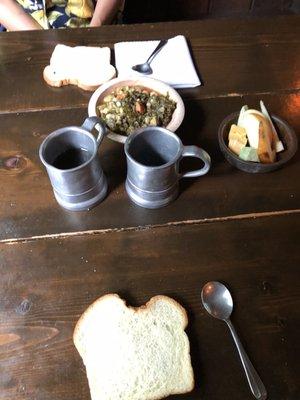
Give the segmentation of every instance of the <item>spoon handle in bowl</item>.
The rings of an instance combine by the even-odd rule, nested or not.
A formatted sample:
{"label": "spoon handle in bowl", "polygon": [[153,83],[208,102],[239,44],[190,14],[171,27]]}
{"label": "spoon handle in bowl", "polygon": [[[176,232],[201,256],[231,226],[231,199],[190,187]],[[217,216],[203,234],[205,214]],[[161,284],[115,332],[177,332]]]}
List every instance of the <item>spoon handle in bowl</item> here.
{"label": "spoon handle in bowl", "polygon": [[254,367],[248,357],[243,347],[233,326],[229,318],[226,322],[229,328],[237,348],[249,385],[252,393],[256,399],[261,400],[265,400],[267,397],[267,392],[265,387]]}

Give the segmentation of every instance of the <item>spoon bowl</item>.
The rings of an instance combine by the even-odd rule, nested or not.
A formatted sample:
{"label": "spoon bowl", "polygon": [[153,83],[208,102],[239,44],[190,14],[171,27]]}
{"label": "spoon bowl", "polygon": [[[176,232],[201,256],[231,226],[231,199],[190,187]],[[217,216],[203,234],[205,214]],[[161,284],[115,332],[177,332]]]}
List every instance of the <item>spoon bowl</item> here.
{"label": "spoon bowl", "polygon": [[216,318],[224,321],[229,328],[239,354],[241,362],[245,372],[249,386],[254,397],[258,400],[266,400],[267,396],[267,392],[265,387],[259,376],[247,355],[230,320],[230,316],[233,309],[233,301],[230,293],[226,286],[219,282],[212,281],[205,284],[201,293],[201,297],[203,305],[209,314]]}
{"label": "spoon bowl", "polygon": [[233,308],[233,301],[230,293],[226,286],[219,282],[213,282],[208,282],[203,288],[201,294],[202,302],[205,308],[209,314],[218,319],[225,320],[229,318],[232,312]]}
{"label": "spoon bowl", "polygon": [[144,62],[146,63],[136,65],[132,67],[132,69],[140,73],[147,75],[149,75],[153,73],[153,71],[149,63],[148,62]]}
{"label": "spoon bowl", "polygon": [[132,69],[140,73],[145,75],[149,75],[153,73],[153,71],[150,65],[150,64],[152,61],[165,45],[167,44],[168,40],[161,40],[156,47],[147,60],[147,61],[141,64],[138,64],[132,67]]}

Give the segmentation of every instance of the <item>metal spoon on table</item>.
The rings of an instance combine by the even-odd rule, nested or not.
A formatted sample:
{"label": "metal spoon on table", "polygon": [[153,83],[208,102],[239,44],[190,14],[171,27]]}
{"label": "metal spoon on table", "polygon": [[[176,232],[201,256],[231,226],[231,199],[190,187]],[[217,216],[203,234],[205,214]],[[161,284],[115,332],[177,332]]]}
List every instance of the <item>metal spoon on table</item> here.
{"label": "metal spoon on table", "polygon": [[132,67],[132,69],[140,73],[148,75],[153,73],[153,71],[150,65],[150,64],[154,58],[159,52],[166,44],[169,41],[167,40],[161,40],[155,49],[151,54],[145,63],[139,64]]}
{"label": "metal spoon on table", "polygon": [[256,399],[263,400],[267,399],[267,392],[265,387],[259,376],[254,368],[245,351],[229,318],[233,309],[233,301],[229,291],[222,283],[213,281],[205,284],[201,293],[202,302],[207,312],[214,317],[222,320],[227,323],[237,348],[249,385],[252,393]]}

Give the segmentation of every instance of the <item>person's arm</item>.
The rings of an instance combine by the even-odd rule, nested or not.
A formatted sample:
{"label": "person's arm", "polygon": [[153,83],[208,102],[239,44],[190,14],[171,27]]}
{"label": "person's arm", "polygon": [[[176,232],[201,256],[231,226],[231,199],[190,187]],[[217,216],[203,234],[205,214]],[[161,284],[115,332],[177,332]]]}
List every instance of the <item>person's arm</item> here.
{"label": "person's arm", "polygon": [[0,22],[4,27],[10,31],[25,30],[31,30],[42,29],[41,25],[36,21],[30,15],[26,14],[25,10],[14,0],[0,0]]}
{"label": "person's arm", "polygon": [[93,27],[111,23],[111,22],[116,15],[123,1],[121,0],[97,0],[97,2],[93,16],[89,26]]}

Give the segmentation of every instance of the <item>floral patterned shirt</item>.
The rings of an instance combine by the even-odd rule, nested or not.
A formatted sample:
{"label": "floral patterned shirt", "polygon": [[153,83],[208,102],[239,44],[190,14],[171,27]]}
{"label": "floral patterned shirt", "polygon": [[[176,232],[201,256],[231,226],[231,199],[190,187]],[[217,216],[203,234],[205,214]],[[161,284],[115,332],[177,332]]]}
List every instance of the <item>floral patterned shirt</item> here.
{"label": "floral patterned shirt", "polygon": [[96,0],[16,0],[25,10],[28,13],[45,29],[52,28],[75,27],[83,27],[88,26],[93,15]]}

